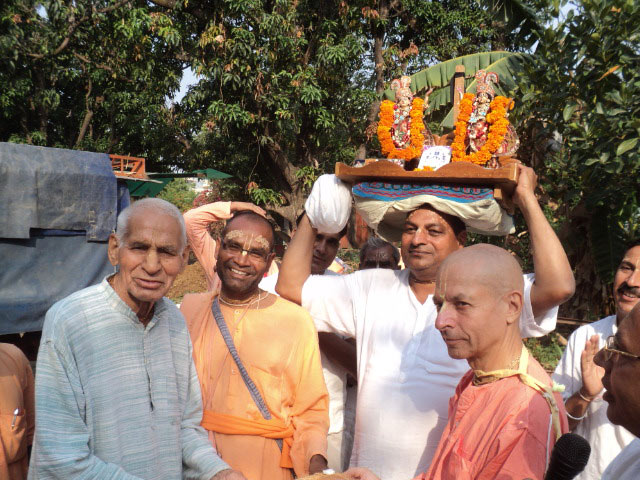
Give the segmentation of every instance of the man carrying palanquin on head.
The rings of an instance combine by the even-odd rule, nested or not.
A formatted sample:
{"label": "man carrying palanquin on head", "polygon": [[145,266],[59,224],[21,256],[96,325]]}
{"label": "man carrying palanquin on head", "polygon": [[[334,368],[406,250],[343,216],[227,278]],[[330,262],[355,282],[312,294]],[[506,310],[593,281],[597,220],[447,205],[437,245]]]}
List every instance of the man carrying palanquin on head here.
{"label": "man carrying palanquin on head", "polygon": [[[323,192],[326,177],[321,177],[314,187],[307,205],[318,204],[317,198],[323,198],[323,209],[307,208],[307,213],[284,257],[277,290],[284,297],[300,303],[309,310],[319,331],[329,331],[356,337],[358,358],[358,393],[354,448],[350,465],[368,467],[386,480],[406,480],[428,469],[447,419],[448,401],[468,367],[466,361],[450,359],[440,333],[435,327],[436,312],[433,297],[437,269],[446,257],[464,246],[466,235],[465,224],[457,217],[442,213],[427,205],[408,212],[401,240],[401,251],[406,270],[370,269],[339,277],[309,277],[309,246],[313,240],[313,224],[325,220],[323,212],[332,208],[349,211],[350,202],[348,195],[340,196],[340,205],[331,205],[331,193]],[[536,178],[532,169],[520,165],[520,174],[513,198],[527,222],[532,245],[535,276],[525,276],[523,308],[519,323],[522,337],[543,335],[555,328],[556,307],[574,293],[574,279],[565,252],[539,206],[534,193]]]}
{"label": "man carrying palanquin on head", "polygon": [[298,477],[326,469],[326,440],[328,428],[328,397],[321,370],[317,335],[308,313],[300,307],[275,295],[260,290],[257,286],[273,260],[274,231],[269,221],[254,211],[239,211],[229,220],[223,231],[217,259],[217,272],[221,282],[220,293],[210,292],[186,296],[181,304],[194,344],[194,357],[202,389],[204,412],[202,424],[209,432],[210,439],[223,459],[251,480],[290,480],[294,471]]}
{"label": "man carrying palanquin on head", "polygon": [[[552,449],[557,438],[569,428],[560,395],[553,393],[551,379],[538,362],[529,354],[522,341],[518,324],[523,304],[523,277],[518,262],[506,251],[493,245],[481,244],[459,250],[448,256],[439,269],[433,300],[438,311],[436,325],[452,358],[466,359],[471,369],[461,379],[449,404],[448,420],[429,471],[419,476],[415,480],[505,480],[530,478],[543,479]],[[365,470],[355,469],[352,473],[355,478],[371,480],[377,478]]]}
{"label": "man carrying palanquin on head", "polygon": [[36,430],[28,478],[58,479],[169,480],[191,479],[245,480],[244,476],[232,470],[215,454],[200,423],[202,416],[201,394],[192,356],[192,347],[184,319],[173,303],[164,296],[183,267],[188,253],[183,219],[176,207],[161,199],[143,199],[123,210],[118,217],[116,233],[109,237],[108,258],[119,270],[99,284],[79,291],[56,303],[46,314],[36,369]]}

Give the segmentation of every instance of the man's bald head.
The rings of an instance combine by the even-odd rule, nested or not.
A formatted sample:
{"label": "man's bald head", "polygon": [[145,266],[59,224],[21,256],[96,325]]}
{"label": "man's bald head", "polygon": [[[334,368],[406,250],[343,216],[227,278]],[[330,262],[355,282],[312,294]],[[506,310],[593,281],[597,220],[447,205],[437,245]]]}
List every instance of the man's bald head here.
{"label": "man's bald head", "polygon": [[[516,259],[507,251],[499,247],[488,244],[478,244],[455,251],[448,256],[439,268],[441,272],[456,265],[464,271],[466,276],[472,277],[480,284],[486,286],[498,295],[514,290],[523,293],[524,285],[522,269]],[[446,278],[443,278],[441,287],[445,287]]]}
{"label": "man's bald head", "polygon": [[436,325],[447,345],[449,355],[454,358],[467,359],[473,368],[480,368],[488,364],[502,365],[494,361],[508,357],[522,347],[519,329],[519,319],[523,303],[523,283],[522,271],[517,261],[506,250],[485,243],[461,249],[449,255],[442,263],[437,273],[435,293],[433,299],[438,311]]}

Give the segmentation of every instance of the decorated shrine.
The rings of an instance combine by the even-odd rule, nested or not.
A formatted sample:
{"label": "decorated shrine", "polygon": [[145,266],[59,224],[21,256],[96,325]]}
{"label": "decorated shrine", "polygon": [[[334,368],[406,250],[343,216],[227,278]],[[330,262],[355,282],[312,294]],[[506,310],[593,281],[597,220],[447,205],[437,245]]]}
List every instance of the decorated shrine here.
{"label": "decorated shrine", "polygon": [[474,76],[475,92],[464,92],[464,66],[459,65],[452,80],[454,129],[440,137],[429,130],[424,118],[429,109],[429,97],[433,91],[432,87],[421,98],[411,90],[411,77],[404,76],[391,82],[391,87],[395,94],[395,100],[382,100],[380,107],[377,134],[384,158],[367,159],[363,165],[348,166],[342,163],[336,164],[336,175],[344,181],[351,183],[357,210],[369,226],[385,239],[392,241],[398,240],[406,213],[425,203],[462,219],[470,231],[491,235],[505,235],[513,230],[511,193],[517,183],[518,171],[516,154],[519,144],[517,133],[509,121],[509,113],[514,105],[513,99],[497,94],[498,74],[478,69]]}

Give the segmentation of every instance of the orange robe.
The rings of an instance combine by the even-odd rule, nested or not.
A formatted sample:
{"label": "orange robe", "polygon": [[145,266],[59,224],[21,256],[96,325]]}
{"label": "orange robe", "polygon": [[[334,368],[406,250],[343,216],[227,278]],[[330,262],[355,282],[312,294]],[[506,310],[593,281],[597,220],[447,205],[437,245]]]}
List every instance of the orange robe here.
{"label": "orange robe", "polygon": [[[326,458],[326,441],[329,425],[327,392],[323,378],[316,332],[309,314],[303,308],[276,296],[273,305],[245,311],[245,306],[235,310],[221,305],[225,320],[244,365],[261,394],[273,418],[293,430],[290,458],[297,476],[308,475],[309,461],[313,455],[320,454]],[[194,348],[194,359],[201,385],[204,410],[261,422],[263,418],[243,381],[214,320],[211,308],[215,293],[185,295],[181,308],[187,322]],[[291,480],[291,470],[280,467],[281,453],[275,440],[256,435],[226,434],[210,431],[210,437],[222,459],[252,480]]]}
{"label": "orange robe", "polygon": [[[28,463],[27,452],[27,447],[32,444],[35,422],[35,409],[34,404],[35,398],[33,373],[26,357],[19,348],[11,344],[0,343],[0,480],[22,480],[27,478]],[[16,408],[19,412],[15,416]]]}
{"label": "orange robe", "polygon": [[[517,377],[513,376],[480,386],[473,386],[473,371],[469,370],[461,380],[449,404],[448,421],[428,472],[419,476],[414,480],[482,480],[543,479],[547,464],[547,457],[555,444],[555,433],[550,423],[550,408],[541,394],[525,384]],[[538,362],[530,356],[527,370],[528,374],[550,386],[551,379]],[[569,431],[561,395],[554,394],[560,413],[560,422],[562,433]]]}

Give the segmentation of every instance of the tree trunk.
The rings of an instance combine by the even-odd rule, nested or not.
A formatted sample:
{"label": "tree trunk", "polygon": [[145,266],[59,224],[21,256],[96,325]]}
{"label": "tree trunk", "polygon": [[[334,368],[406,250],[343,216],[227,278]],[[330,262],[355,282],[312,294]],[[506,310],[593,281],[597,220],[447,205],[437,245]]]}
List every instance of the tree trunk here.
{"label": "tree trunk", "polygon": [[[375,87],[376,95],[380,96],[384,90],[384,75],[385,67],[383,54],[384,40],[386,32],[384,25],[388,19],[389,15],[389,4],[387,0],[380,0],[379,5],[378,12],[380,16],[380,20],[372,32],[374,39],[374,65]],[[379,111],[380,101],[377,100],[371,104],[367,117],[367,131],[373,130],[371,127],[375,124]],[[358,146],[356,157],[357,160],[364,160],[367,155],[366,141]]]}
{"label": "tree trunk", "polygon": [[[48,110],[45,106],[41,101],[37,106],[38,119],[39,131],[42,133],[45,140],[45,145],[46,145],[48,125]],[[35,71],[35,75],[36,83],[38,91],[43,92],[45,89],[45,82],[43,74],[41,70],[37,68]]]}

